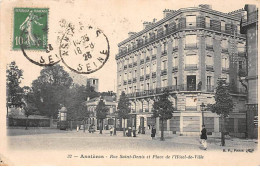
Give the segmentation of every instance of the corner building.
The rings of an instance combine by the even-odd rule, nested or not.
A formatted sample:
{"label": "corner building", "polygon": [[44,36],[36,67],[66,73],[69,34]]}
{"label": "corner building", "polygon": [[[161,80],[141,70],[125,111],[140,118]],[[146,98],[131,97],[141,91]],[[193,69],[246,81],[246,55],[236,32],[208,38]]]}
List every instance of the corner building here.
{"label": "corner building", "polygon": [[[169,120],[165,124],[164,128],[167,134],[196,135],[200,133],[202,122],[202,114],[200,106],[203,102],[205,105],[215,102],[214,97],[214,92],[219,78],[225,78],[228,83],[232,83],[232,95],[235,103],[235,107],[228,120],[226,120],[226,127],[230,135],[240,136],[243,137],[246,131],[246,90],[239,81],[238,70],[246,68],[245,59],[245,36],[240,33],[240,21],[244,12],[243,8],[229,13],[223,13],[218,11],[212,10],[209,5],[201,5],[198,7],[187,8],[176,10],[164,10],[164,18],[158,21],[148,22],[144,22],[144,29],[136,33],[130,32],[128,38],[118,44],[119,52],[116,56],[117,66],[117,89],[118,99],[122,91],[126,93],[131,102],[131,117],[128,122],[128,126],[134,126],[138,129],[140,133],[149,133],[152,125],[156,126],[158,134],[161,126],[158,118],[153,120],[152,115],[152,108],[155,98],[162,94],[166,87],[170,92],[170,98],[176,110],[173,113],[173,118]],[[221,127],[221,121],[218,115],[209,111],[204,111],[204,121],[209,135],[219,135]]]}

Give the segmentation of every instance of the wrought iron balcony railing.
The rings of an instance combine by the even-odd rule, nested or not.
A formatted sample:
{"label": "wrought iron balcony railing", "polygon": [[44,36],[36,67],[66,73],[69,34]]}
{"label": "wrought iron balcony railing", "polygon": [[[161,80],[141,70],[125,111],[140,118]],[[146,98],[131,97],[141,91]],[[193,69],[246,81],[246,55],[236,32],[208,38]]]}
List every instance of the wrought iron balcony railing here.
{"label": "wrought iron balcony railing", "polygon": [[213,45],[206,44],[206,50],[213,51]]}
{"label": "wrought iron balcony railing", "polygon": [[152,72],[152,78],[156,78],[156,72]]}
{"label": "wrought iron balcony railing", "polygon": [[144,81],[144,76],[142,76],[144,75],[140,76],[140,81]]}
{"label": "wrought iron balcony railing", "polygon": [[167,50],[165,50],[163,51],[161,56],[163,56],[167,55]]}
{"label": "wrought iron balcony railing", "polygon": [[228,48],[222,48],[221,51],[223,53],[228,53]]}
{"label": "wrought iron balcony railing", "polygon": [[246,52],[244,51],[238,51],[238,56],[241,57],[246,57]]}
{"label": "wrought iron balcony railing", "polygon": [[133,83],[136,83],[136,78],[133,78]]}
{"label": "wrought iron balcony railing", "polygon": [[127,81],[125,79],[123,83],[125,85],[127,85]]}
{"label": "wrought iron balcony railing", "polygon": [[150,79],[150,74],[146,74],[145,78],[146,80]]}
{"label": "wrought iron balcony railing", "polygon": [[210,85],[207,85],[206,88],[207,92],[214,92],[214,86]]}
{"label": "wrought iron balcony railing", "polygon": [[229,73],[229,68],[226,68],[222,67],[222,73]]}
{"label": "wrought iron balcony railing", "polygon": [[137,62],[134,62],[133,65],[133,67],[137,66]]}
{"label": "wrought iron balcony railing", "polygon": [[163,69],[165,70],[161,70],[161,76],[167,75],[167,69]]}
{"label": "wrought iron balcony railing", "polygon": [[173,66],[172,72],[174,72],[172,73],[178,72],[178,66]]}
{"label": "wrought iron balcony railing", "polygon": [[150,57],[146,57],[146,62],[149,62],[150,61]]}
{"label": "wrought iron balcony railing", "polygon": [[140,65],[144,64],[144,59],[141,59],[140,61]]}
{"label": "wrought iron balcony railing", "polygon": [[213,65],[206,65],[206,71],[214,71]]}
{"label": "wrought iron balcony railing", "polygon": [[188,111],[197,111],[197,106],[185,106],[185,110]]}
{"label": "wrought iron balcony railing", "polygon": [[132,80],[128,80],[128,84],[131,84],[132,82]]}
{"label": "wrought iron balcony railing", "polygon": [[178,46],[174,46],[173,48],[173,52],[177,52],[178,50]]}
{"label": "wrought iron balcony railing", "polygon": [[198,47],[197,48],[197,43],[191,43],[189,44],[185,44],[185,49],[197,49]]}
{"label": "wrought iron balcony railing", "polygon": [[153,55],[152,56],[152,60],[156,60],[156,54],[155,54]]}
{"label": "wrought iron balcony railing", "polygon": [[129,64],[128,67],[131,68],[134,66],[131,64]]}
{"label": "wrought iron balcony railing", "polygon": [[124,70],[126,70],[127,69],[127,65],[124,65]]}
{"label": "wrought iron balcony railing", "polygon": [[197,70],[198,69],[197,64],[185,64],[185,70]]}

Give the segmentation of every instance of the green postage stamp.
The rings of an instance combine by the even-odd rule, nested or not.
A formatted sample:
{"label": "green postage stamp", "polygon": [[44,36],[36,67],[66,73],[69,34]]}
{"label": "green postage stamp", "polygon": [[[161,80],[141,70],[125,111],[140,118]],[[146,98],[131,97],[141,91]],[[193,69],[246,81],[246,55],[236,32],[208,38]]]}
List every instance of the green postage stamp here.
{"label": "green postage stamp", "polygon": [[48,37],[47,38],[48,30],[48,15],[49,9],[47,8],[14,8],[14,25],[13,40],[13,44],[12,46],[14,50],[19,49],[21,49],[21,45],[24,49],[39,50],[44,50],[46,49]]}

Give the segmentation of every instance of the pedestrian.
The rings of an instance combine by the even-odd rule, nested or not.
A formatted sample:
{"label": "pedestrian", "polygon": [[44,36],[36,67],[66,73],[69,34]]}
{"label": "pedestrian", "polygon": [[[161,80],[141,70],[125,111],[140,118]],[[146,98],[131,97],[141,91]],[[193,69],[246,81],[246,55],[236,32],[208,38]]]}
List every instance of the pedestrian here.
{"label": "pedestrian", "polygon": [[156,128],[155,130],[154,126],[152,126],[151,133],[152,140],[154,140],[156,132]]}
{"label": "pedestrian", "polygon": [[200,139],[201,137],[201,143],[205,151],[206,149],[207,151],[207,129],[206,131],[205,125],[202,125],[201,135]]}
{"label": "pedestrian", "polygon": [[136,137],[136,129],[134,125],[132,129],[133,131],[133,137]]}
{"label": "pedestrian", "polygon": [[114,135],[113,134],[114,128],[112,127],[110,127],[110,136]]}
{"label": "pedestrian", "polygon": [[79,130],[79,125],[77,125],[77,133]]}

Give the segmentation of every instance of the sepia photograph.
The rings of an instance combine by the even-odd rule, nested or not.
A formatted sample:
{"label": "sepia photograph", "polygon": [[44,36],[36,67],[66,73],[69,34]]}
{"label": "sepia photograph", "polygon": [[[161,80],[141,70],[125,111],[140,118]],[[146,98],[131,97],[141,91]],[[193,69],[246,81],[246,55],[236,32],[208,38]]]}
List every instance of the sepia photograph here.
{"label": "sepia photograph", "polygon": [[0,90],[1,96],[0,131],[1,135],[0,150],[0,166],[134,166],[259,166],[258,130],[258,1],[216,1],[140,0],[112,0],[104,1],[82,0],[48,0],[44,1],[34,0],[23,1],[13,0],[0,0],[0,33]]}

